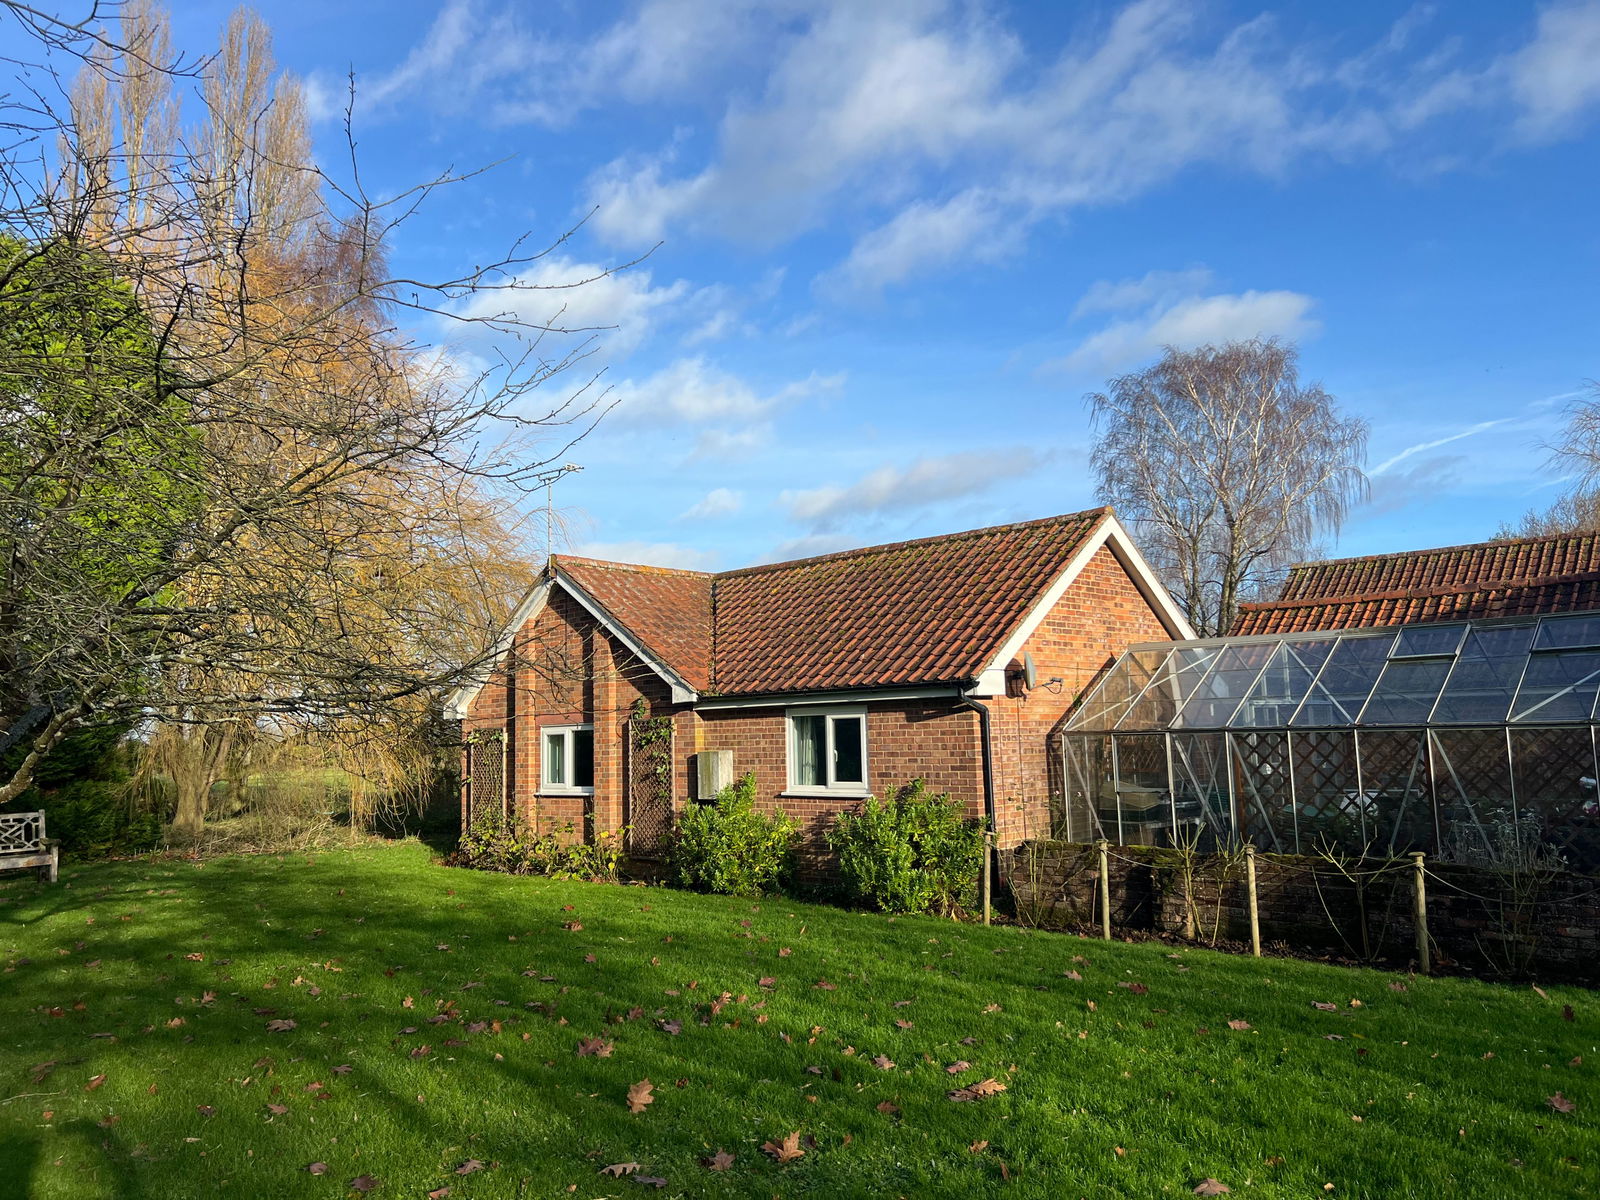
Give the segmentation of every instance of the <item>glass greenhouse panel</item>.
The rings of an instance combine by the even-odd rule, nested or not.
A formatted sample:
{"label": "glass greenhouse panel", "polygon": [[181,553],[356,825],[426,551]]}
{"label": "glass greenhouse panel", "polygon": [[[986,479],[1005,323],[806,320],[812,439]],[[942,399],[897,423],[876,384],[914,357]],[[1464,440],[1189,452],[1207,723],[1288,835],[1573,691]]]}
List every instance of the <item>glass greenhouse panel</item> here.
{"label": "glass greenhouse panel", "polygon": [[1366,803],[1361,793],[1355,733],[1347,728],[1292,732],[1289,739],[1296,806],[1296,828],[1299,852],[1308,854],[1329,851],[1359,854],[1369,841]]}
{"label": "glass greenhouse panel", "polygon": [[1165,735],[1119,735],[1114,740],[1116,775],[1115,808],[1111,813],[1101,809],[1099,816],[1102,826],[1116,828],[1118,843],[1129,845],[1165,845],[1171,822],[1168,770]]}
{"label": "glass greenhouse panel", "polygon": [[1196,686],[1173,722],[1174,728],[1224,728],[1230,725],[1234,714],[1254,686],[1263,668],[1278,648],[1274,643],[1246,643],[1227,647],[1218,658],[1214,666]]}
{"label": "glass greenhouse panel", "polygon": [[1172,798],[1176,824],[1173,835],[1175,844],[1194,844],[1197,849],[1210,849],[1231,839],[1232,822],[1225,735],[1221,733],[1176,733],[1171,736],[1172,773]]}
{"label": "glass greenhouse panel", "polygon": [[1600,615],[1589,614],[1576,616],[1547,617],[1541,620],[1533,648],[1537,651],[1561,649],[1600,649]]}
{"label": "glass greenhouse panel", "polygon": [[1238,823],[1245,839],[1259,847],[1279,853],[1294,853],[1297,849],[1293,789],[1290,777],[1288,735],[1280,730],[1232,734],[1230,740],[1236,770],[1235,807]]}
{"label": "glass greenhouse panel", "polygon": [[1434,708],[1454,661],[1450,658],[1414,658],[1410,659],[1392,659],[1386,664],[1372,693],[1361,713],[1359,723],[1363,725],[1419,725],[1425,723]]}
{"label": "glass greenhouse panel", "polygon": [[1427,744],[1421,730],[1401,731],[1364,731],[1358,735],[1361,773],[1361,789],[1375,854],[1392,856],[1415,850],[1431,852],[1436,842]]}
{"label": "glass greenhouse panel", "polygon": [[1542,724],[1589,720],[1593,711],[1597,689],[1600,685],[1600,650],[1566,650],[1530,654],[1513,707],[1511,722],[1533,722]]}
{"label": "glass greenhouse panel", "polygon": [[1392,658],[1454,656],[1460,647],[1468,626],[1460,624],[1456,625],[1430,625],[1402,627],[1391,655]]}
{"label": "glass greenhouse panel", "polygon": [[1592,729],[1582,728],[1515,729],[1511,730],[1512,764],[1518,812],[1517,864],[1525,870],[1554,867],[1560,869],[1590,872],[1600,869],[1600,807],[1597,803],[1597,782]]}
{"label": "glass greenhouse panel", "polygon": [[1114,805],[1114,791],[1111,785],[1111,754],[1109,737],[1103,735],[1069,736],[1063,738],[1063,793],[1057,810],[1052,813],[1053,836],[1069,841],[1090,842],[1105,835],[1096,813],[1103,794],[1105,801]]}
{"label": "glass greenhouse panel", "polygon": [[1159,673],[1127,712],[1115,728],[1125,730],[1164,730],[1170,727],[1179,710],[1221,654],[1221,647],[1214,645],[1176,646],[1168,655]]}
{"label": "glass greenhouse panel", "polygon": [[1344,637],[1339,640],[1292,722],[1293,726],[1347,726],[1355,723],[1386,663],[1395,639],[1393,633],[1377,636]]}
{"label": "glass greenhouse panel", "polygon": [[1312,682],[1336,644],[1337,638],[1326,637],[1285,641],[1277,646],[1274,656],[1260,675],[1253,689],[1234,713],[1231,723],[1236,728],[1286,727],[1306,695]]}
{"label": "glass greenhouse panel", "polygon": [[1441,839],[1440,853],[1452,861],[1490,866],[1500,866],[1517,845],[1517,827],[1508,739],[1504,728],[1484,729],[1437,729],[1430,732],[1434,784]]}
{"label": "glass greenhouse panel", "polygon": [[1501,723],[1509,719],[1516,690],[1523,673],[1537,626],[1530,624],[1474,628],[1463,647],[1431,717],[1433,724]]}
{"label": "glass greenhouse panel", "polygon": [[1170,651],[1163,647],[1159,649],[1133,651],[1123,654],[1082,702],[1071,723],[1075,729],[1113,729],[1161,670]]}

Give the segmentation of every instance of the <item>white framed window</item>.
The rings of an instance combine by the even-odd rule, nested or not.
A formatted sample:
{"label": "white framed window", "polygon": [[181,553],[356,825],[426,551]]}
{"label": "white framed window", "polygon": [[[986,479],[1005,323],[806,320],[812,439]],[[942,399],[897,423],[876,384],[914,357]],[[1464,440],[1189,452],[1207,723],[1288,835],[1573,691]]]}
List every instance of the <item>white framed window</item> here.
{"label": "white framed window", "polygon": [[824,707],[787,710],[788,738],[788,791],[796,793],[844,793],[863,796],[868,792],[867,715],[865,708]]}
{"label": "white framed window", "polygon": [[591,794],[594,786],[594,752],[593,729],[591,725],[545,726],[541,728],[541,792]]}

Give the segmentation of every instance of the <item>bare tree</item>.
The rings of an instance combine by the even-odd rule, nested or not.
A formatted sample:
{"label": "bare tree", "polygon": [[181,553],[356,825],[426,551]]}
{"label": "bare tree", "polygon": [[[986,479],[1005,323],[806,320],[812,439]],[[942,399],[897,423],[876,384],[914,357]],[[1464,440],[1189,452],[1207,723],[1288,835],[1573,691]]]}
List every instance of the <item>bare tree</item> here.
{"label": "bare tree", "polygon": [[1180,351],[1169,347],[1154,366],[1111,380],[1107,391],[1086,397],[1100,435],[1091,459],[1101,497],[1135,525],[1143,549],[1199,634],[1218,635],[1230,630],[1239,603],[1272,584],[1288,564],[1308,556],[1318,537],[1337,532],[1352,505],[1365,497],[1366,422],[1339,414],[1335,401],[1320,385],[1299,383],[1296,348],[1271,338]]}
{"label": "bare tree", "polygon": [[[247,728],[362,739],[420,718],[441,691],[478,670],[528,579],[517,514],[521,496],[595,424],[608,402],[591,373],[561,384],[593,349],[593,332],[562,326],[558,289],[525,285],[527,268],[566,238],[444,279],[401,278],[388,270],[386,248],[396,228],[459,174],[437,177],[385,198],[367,193],[354,153],[338,179],[309,160],[297,86],[274,70],[264,26],[235,16],[199,90],[200,121],[181,130],[164,17],[150,4],[136,3],[112,35],[46,25],[85,66],[58,119],[44,96],[34,111],[55,120],[52,153],[41,136],[0,160],[0,393],[0,750],[23,747],[18,765],[0,784],[0,804],[26,789],[40,758],[78,723],[159,721],[214,775]],[[453,322],[519,348],[481,369],[408,331]],[[469,299],[504,292],[504,316],[469,317]],[[192,835],[204,818],[204,787],[195,783],[181,823]]]}
{"label": "bare tree", "polygon": [[1569,479],[1569,489],[1546,509],[1530,509],[1517,521],[1502,525],[1496,534],[1496,538],[1533,537],[1600,532],[1600,379],[1587,382],[1588,394],[1575,401],[1567,410],[1567,424],[1560,437],[1546,448],[1550,453],[1549,466]]}

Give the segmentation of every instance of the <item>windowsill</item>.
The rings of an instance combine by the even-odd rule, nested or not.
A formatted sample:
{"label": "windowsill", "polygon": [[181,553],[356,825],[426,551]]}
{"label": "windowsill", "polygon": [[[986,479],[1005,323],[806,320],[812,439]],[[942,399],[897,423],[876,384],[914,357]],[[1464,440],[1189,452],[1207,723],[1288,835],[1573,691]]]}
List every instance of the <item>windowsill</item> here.
{"label": "windowsill", "polygon": [[781,798],[831,798],[849,800],[859,800],[868,798],[874,794],[864,788],[818,788],[792,787],[779,794]]}
{"label": "windowsill", "polygon": [[551,786],[547,786],[542,788],[535,794],[536,798],[545,798],[587,796],[592,796],[596,790],[592,787],[582,788],[559,788]]}

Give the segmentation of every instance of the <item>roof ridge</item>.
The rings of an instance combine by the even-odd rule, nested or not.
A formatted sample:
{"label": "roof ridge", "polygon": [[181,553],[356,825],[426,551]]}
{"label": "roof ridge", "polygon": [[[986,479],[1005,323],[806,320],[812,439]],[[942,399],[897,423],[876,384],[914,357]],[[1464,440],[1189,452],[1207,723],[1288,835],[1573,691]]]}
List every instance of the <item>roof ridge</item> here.
{"label": "roof ridge", "polygon": [[564,562],[579,563],[589,566],[646,573],[680,575],[701,578],[715,578],[715,573],[682,568],[673,568],[647,564],[639,564],[568,554],[551,554],[548,561],[557,565]]}
{"label": "roof ridge", "polygon": [[1007,523],[944,534],[842,550],[820,555],[732,569],[715,573],[712,579],[717,580],[733,576],[743,576],[809,564],[841,560],[876,553],[935,543],[947,543],[1000,531],[1059,524],[1096,515],[1102,518],[1113,513],[1112,506],[1103,505],[1095,508],[1026,521]]}
{"label": "roof ridge", "polygon": [[1287,569],[1292,572],[1304,569],[1348,565],[1362,562],[1421,557],[1486,549],[1492,547],[1534,545],[1542,543],[1600,538],[1600,531],[1553,534],[1492,539],[1481,542],[1408,550],[1401,550],[1331,559],[1311,560],[1290,564]]}
{"label": "roof ridge", "polygon": [[1548,586],[1564,583],[1600,580],[1600,570],[1526,578],[1502,578],[1473,581],[1457,585],[1435,585],[1427,587],[1390,589],[1379,592],[1359,592],[1328,596],[1318,595],[1268,601],[1243,602],[1238,605],[1239,610],[1256,612],[1305,607],[1329,606],[1397,599],[1409,599],[1451,595],[1468,595],[1500,589],[1524,589]]}

